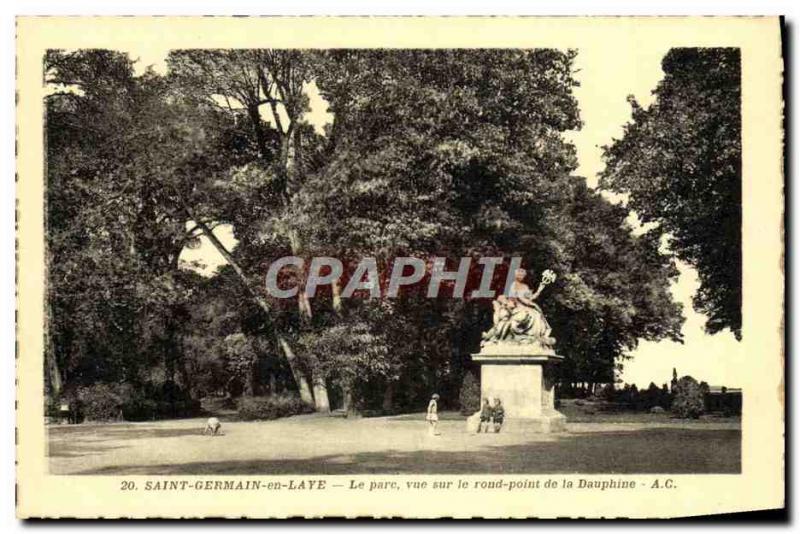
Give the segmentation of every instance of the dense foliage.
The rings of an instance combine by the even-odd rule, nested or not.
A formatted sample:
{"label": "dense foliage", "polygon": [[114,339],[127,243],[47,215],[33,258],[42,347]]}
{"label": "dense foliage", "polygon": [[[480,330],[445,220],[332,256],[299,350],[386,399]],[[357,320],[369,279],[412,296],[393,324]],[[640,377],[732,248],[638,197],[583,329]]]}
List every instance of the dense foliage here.
{"label": "dense foliage", "polygon": [[[53,92],[47,98],[49,306],[48,385],[55,396],[96,384],[126,384],[136,402],[128,415],[161,414],[156,392],[173,383],[189,401],[205,396],[298,396],[299,402],[322,411],[343,405],[348,412],[421,409],[433,391],[440,393],[442,407],[458,407],[460,389],[483,330],[491,323],[489,301],[408,295],[398,299],[339,299],[337,286],[288,301],[270,298],[261,285],[269,263],[282,255],[333,255],[349,262],[371,255],[384,267],[396,256],[522,256],[534,283],[543,269],[552,268],[560,278],[540,299],[555,332],[558,352],[567,356],[560,381],[604,383],[639,340],[680,339],[681,314],[668,289],[677,272],[671,258],[660,252],[657,232],[632,235],[625,209],[610,203],[575,175],[575,150],[562,134],[580,127],[573,74],[574,52],[547,50],[454,50],[352,51],[196,50],[171,52],[166,76],[148,72],[137,77],[127,56],[107,51],[49,52],[44,68]],[[178,260],[183,249],[196,247],[202,235],[216,248],[228,264],[206,279]],[[309,92],[314,88],[327,104],[333,120],[322,132],[309,121]],[[230,226],[238,243],[230,251],[215,237],[215,227]],[[245,410],[271,412],[270,401],[247,400]]]}
{"label": "dense foliage", "polygon": [[644,222],[657,222],[661,231],[670,236],[670,247],[678,257],[697,268],[701,285],[694,298],[694,308],[708,316],[706,328],[711,334],[728,328],[741,338],[742,261],[741,242],[741,91],[740,50],[727,48],[687,48],[670,50],[662,62],[665,75],[654,92],[655,100],[646,110],[631,98],[633,117],[621,138],[605,149],[606,166],[601,181],[603,187],[629,194],[629,204]]}
{"label": "dense foliage", "polygon": [[675,389],[671,407],[672,413],[678,417],[683,418],[699,418],[705,411],[704,392],[697,380],[690,376],[685,376],[678,381]]}
{"label": "dense foliage", "polygon": [[80,406],[80,411],[86,421],[99,422],[118,420],[122,419],[122,408],[124,403],[122,391],[108,384],[101,383],[90,386],[80,387],[77,391],[77,400]]}
{"label": "dense foliage", "polygon": [[640,391],[636,385],[625,384],[620,388],[615,388],[609,384],[602,391],[600,395],[604,401],[618,404],[624,406],[629,409],[639,411],[650,411],[654,408],[659,408],[663,410],[668,410],[672,405],[673,394],[665,383],[660,389],[656,384],[651,382],[647,389],[641,389]]}
{"label": "dense foliage", "polygon": [[467,372],[464,376],[459,394],[459,402],[460,412],[464,415],[472,415],[480,409],[481,405],[481,393],[479,381],[475,377],[474,373]]}
{"label": "dense foliage", "polygon": [[238,404],[238,414],[240,419],[248,421],[251,420],[270,420],[299,414],[310,413],[314,411],[314,407],[304,402],[297,395],[282,394],[260,397],[240,397]]}

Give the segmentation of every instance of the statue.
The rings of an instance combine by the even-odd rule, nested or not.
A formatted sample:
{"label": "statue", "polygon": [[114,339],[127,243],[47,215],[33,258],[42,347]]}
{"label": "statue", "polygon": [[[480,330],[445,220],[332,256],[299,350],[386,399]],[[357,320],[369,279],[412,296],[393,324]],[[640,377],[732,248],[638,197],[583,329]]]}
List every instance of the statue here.
{"label": "statue", "polygon": [[555,281],[556,277],[555,273],[548,269],[543,272],[541,281],[536,291],[532,292],[524,280],[527,273],[524,269],[516,269],[515,278],[507,295],[501,295],[493,301],[493,326],[483,334],[481,346],[498,343],[508,343],[520,345],[539,345],[544,351],[552,352],[555,340],[551,335],[551,329],[541,309],[535,302],[545,287]]}
{"label": "statue", "polygon": [[501,398],[509,422],[503,432],[556,432],[565,430],[565,417],[555,409],[555,366],[564,360],[564,356],[556,354],[551,329],[541,309],[535,301],[544,289],[556,279],[556,274],[549,270],[544,271],[537,289],[533,291],[525,284],[526,271],[518,268],[513,274],[512,282],[503,295],[497,297],[493,303],[493,325],[483,336],[480,352],[472,355],[473,360],[481,365],[481,398]]}

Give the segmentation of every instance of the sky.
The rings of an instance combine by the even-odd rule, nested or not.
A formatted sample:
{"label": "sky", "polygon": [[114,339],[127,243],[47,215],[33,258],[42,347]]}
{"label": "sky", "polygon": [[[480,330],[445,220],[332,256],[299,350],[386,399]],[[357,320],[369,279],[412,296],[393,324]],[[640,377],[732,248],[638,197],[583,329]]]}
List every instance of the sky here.
{"label": "sky", "polygon": [[[652,101],[652,91],[663,76],[661,60],[669,48],[648,43],[642,39],[632,48],[609,43],[598,43],[596,47],[579,49],[575,65],[575,77],[581,84],[575,90],[583,123],[581,130],[567,133],[567,138],[576,145],[579,164],[576,174],[585,177],[590,186],[596,187],[599,173],[603,168],[602,147],[622,135],[623,125],[631,119],[631,109],[626,97],[631,94],[646,108]],[[686,321],[683,327],[684,343],[670,341],[642,342],[630,353],[631,359],[625,361],[619,380],[646,388],[651,381],[659,385],[669,382],[675,367],[680,377],[689,374],[712,385],[736,387],[743,381],[740,373],[744,356],[741,345],[729,331],[707,336],[704,331],[705,316],[694,311],[690,301],[698,286],[697,272],[689,265],[678,262],[679,277],[672,287],[673,298],[682,304]],[[185,249],[181,256],[182,262],[198,262],[204,266],[200,270],[208,275],[225,262],[209,242],[203,240],[202,245],[194,250]],[[136,68],[140,73],[149,65],[159,72],[165,72],[167,50],[145,46],[128,52],[137,61]],[[326,105],[314,86],[307,86],[312,108],[306,119],[319,131],[330,118]],[[218,227],[214,233],[229,247],[236,244],[230,227]],[[621,201],[620,196],[608,194],[608,199]],[[634,226],[638,221],[633,213],[630,219]]]}
{"label": "sky", "polygon": [[[579,164],[576,174],[586,177],[589,186],[597,186],[599,172],[603,169],[602,146],[610,144],[613,139],[621,137],[624,124],[631,119],[631,109],[626,97],[632,94],[645,108],[653,102],[652,92],[663,77],[661,60],[670,48],[659,45],[652,45],[642,38],[635,48],[617,48],[612,44],[599,43],[597,47],[580,49],[576,61],[576,77],[581,84],[575,91],[584,125],[578,132],[569,132],[567,136],[576,146]],[[691,300],[699,285],[696,270],[684,263],[678,261],[679,278],[672,288],[674,299],[683,305],[683,314],[687,318],[682,330],[684,344],[669,341],[643,342],[630,354],[631,359],[623,363],[623,370],[619,377],[623,381],[645,388],[651,381],[659,385],[670,381],[673,367],[677,369],[679,376],[689,375],[713,385],[736,387],[743,381],[739,375],[744,351],[729,330],[711,336],[704,333],[705,316],[696,312],[692,307]]]}

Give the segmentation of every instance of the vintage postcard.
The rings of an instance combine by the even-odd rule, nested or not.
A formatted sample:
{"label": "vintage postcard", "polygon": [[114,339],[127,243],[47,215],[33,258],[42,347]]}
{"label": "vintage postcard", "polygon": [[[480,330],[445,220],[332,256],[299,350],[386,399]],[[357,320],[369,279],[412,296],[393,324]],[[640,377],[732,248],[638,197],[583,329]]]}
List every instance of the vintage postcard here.
{"label": "vintage postcard", "polygon": [[22,17],[17,20],[17,381],[17,514],[25,518],[356,518],[673,518],[784,508],[784,235],[781,20],[773,17],[392,18],[372,17]]}

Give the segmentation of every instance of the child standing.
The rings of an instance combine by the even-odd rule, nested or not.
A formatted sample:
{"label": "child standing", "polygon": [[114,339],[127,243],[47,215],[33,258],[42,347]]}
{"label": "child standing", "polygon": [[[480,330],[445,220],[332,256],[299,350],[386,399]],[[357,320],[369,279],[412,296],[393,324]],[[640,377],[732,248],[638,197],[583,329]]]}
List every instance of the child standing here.
{"label": "child standing", "polygon": [[438,404],[437,402],[439,398],[439,394],[433,394],[428,406],[427,411],[426,419],[428,422],[429,431],[429,435],[434,436],[440,435],[436,432],[436,428],[438,423]]}

